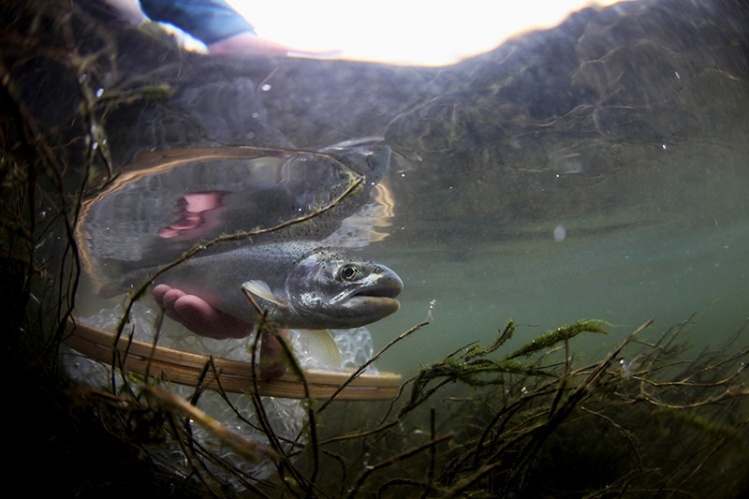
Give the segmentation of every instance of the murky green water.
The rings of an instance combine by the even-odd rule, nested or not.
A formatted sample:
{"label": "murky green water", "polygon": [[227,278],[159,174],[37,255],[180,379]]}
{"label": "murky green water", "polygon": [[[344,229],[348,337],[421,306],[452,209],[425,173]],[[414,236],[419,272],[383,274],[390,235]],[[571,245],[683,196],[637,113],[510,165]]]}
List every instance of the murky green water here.
{"label": "murky green water", "polygon": [[[660,153],[659,171],[625,176],[597,190],[605,197],[608,190],[632,192],[632,204],[619,205],[609,213],[591,213],[578,217],[562,215],[529,224],[517,224],[517,233],[482,235],[483,225],[459,218],[443,221],[438,229],[418,240],[398,245],[399,229],[406,233],[411,225],[428,226],[431,220],[395,218],[392,238],[372,249],[401,271],[407,284],[400,313],[372,326],[376,339],[424,319],[431,300],[437,301],[431,325],[384,361],[398,371],[406,371],[413,359],[427,363],[473,340],[489,341],[509,317],[527,326],[515,340],[520,341],[555,325],[585,317],[603,319],[610,323],[611,336],[579,340],[585,351],[600,353],[647,319],[654,318],[658,327],[667,328],[696,314],[691,339],[697,346],[718,345],[739,328],[747,318],[749,277],[749,196],[745,187],[749,185],[748,152],[741,138],[698,137]],[[555,240],[554,229],[565,227],[565,240]],[[456,196],[471,194],[451,191]]]}

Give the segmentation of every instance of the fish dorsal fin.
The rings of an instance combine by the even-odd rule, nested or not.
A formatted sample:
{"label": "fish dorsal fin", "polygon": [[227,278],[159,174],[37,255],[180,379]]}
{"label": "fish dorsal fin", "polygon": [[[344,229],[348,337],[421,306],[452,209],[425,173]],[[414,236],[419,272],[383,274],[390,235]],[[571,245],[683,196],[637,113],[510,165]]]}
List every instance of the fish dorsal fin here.
{"label": "fish dorsal fin", "polygon": [[299,341],[300,347],[306,351],[306,353],[321,364],[330,368],[339,369],[341,362],[341,356],[340,351],[329,329],[321,330],[299,330]]}
{"label": "fish dorsal fin", "polygon": [[252,280],[245,282],[242,286],[243,288],[252,294],[264,300],[275,304],[282,307],[286,307],[286,304],[278,298],[265,281],[259,280]]}

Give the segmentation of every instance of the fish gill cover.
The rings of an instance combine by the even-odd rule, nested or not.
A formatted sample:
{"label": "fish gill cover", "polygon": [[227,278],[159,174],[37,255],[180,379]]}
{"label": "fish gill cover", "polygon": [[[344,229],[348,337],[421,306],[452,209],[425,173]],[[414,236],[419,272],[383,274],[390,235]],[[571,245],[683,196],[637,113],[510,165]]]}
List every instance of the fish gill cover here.
{"label": "fish gill cover", "polygon": [[[300,95],[266,104],[275,111],[266,119],[258,98],[244,100],[249,113],[207,113],[219,92],[197,92],[198,74],[212,78],[203,65],[221,68],[220,81],[200,81],[204,88],[226,88],[225,99],[254,89],[252,77],[269,69],[265,60],[244,71],[185,54],[166,41],[121,23],[98,2],[8,2],[2,4],[1,112],[3,320],[6,327],[3,340],[11,430],[23,436],[9,447],[11,473],[34,462],[36,491],[76,497],[145,495],[170,497],[277,496],[343,497],[377,496],[476,497],[644,497],[659,496],[744,497],[749,489],[746,461],[748,432],[746,322],[734,325],[726,343],[694,354],[683,337],[700,322],[697,315],[671,327],[644,319],[607,353],[596,359],[575,354],[578,341],[616,327],[602,321],[582,320],[561,326],[513,347],[510,342],[529,327],[505,320],[486,327],[498,331],[494,343],[472,342],[470,330],[463,331],[465,346],[417,367],[393,403],[330,402],[305,401],[291,411],[254,395],[237,396],[196,386],[178,389],[164,380],[125,374],[103,390],[70,381],[58,368],[58,354],[76,308],[82,254],[75,237],[84,199],[106,191],[138,153],[159,146],[174,148],[248,144],[271,149],[291,149],[283,135],[307,139],[321,148],[338,141],[339,122],[312,141],[320,129],[294,107],[304,100]],[[474,148],[495,131],[509,143],[520,143],[534,135],[548,148],[595,112],[598,131],[587,127],[589,154],[598,155],[597,132],[612,141],[689,132],[657,119],[641,121],[626,96],[613,91],[602,107],[579,105],[588,98],[583,90],[565,92],[554,112],[567,115],[562,129],[548,135],[543,106],[522,108],[525,99],[537,104],[550,96],[523,85],[517,75],[544,69],[527,61],[482,87],[482,61],[475,63],[475,78],[460,78],[488,91],[474,101],[447,101],[452,75],[428,79],[438,96],[421,94],[406,102],[367,95],[391,103],[393,112],[351,116],[343,129],[371,134],[358,120],[389,122],[388,144],[398,147],[400,158],[452,158],[431,168],[438,172],[456,164],[473,169],[472,154],[504,154],[512,168],[514,149]],[[666,1],[651,9],[631,6],[633,14],[656,21],[666,16],[681,28],[712,27],[718,18],[738,23],[716,29],[714,41],[741,34],[724,46],[745,48],[745,12],[731,2],[693,4],[694,12]],[[421,175],[404,209],[451,213],[500,213],[517,200],[498,195],[514,191],[524,171],[514,168],[508,183],[487,185],[493,196],[475,195],[451,205],[439,196],[428,197],[431,175]],[[441,330],[427,318],[369,357],[374,361],[387,356],[393,345],[427,342]],[[523,133],[504,135],[507,124],[488,122],[487,103],[499,96],[506,100],[500,117],[516,116]],[[736,65],[718,71],[708,64],[705,76],[729,85],[747,85],[747,68]],[[346,66],[356,79],[376,81],[392,76],[392,68]],[[593,25],[606,32],[628,27],[617,23],[618,11],[609,11]],[[601,202],[582,193],[573,204],[554,204],[555,210],[572,210]],[[238,421],[234,429],[209,412],[218,405]],[[424,72],[401,68],[395,79],[424,81]],[[288,75],[314,71],[300,60],[284,69]],[[574,181],[588,187],[603,174],[597,170]],[[574,157],[557,156],[569,171],[581,165]],[[605,72],[583,73],[606,89]],[[674,102],[668,95],[652,111],[653,118]],[[570,23],[575,34],[593,13],[589,12]],[[236,119],[248,126],[206,126]],[[290,420],[282,430],[268,412]],[[523,214],[532,219],[546,208],[539,206]],[[603,59],[585,70],[606,68]],[[409,87],[396,85],[390,98]],[[169,114],[169,102],[184,112]],[[717,333],[727,325],[706,324]],[[342,84],[338,97],[353,88]],[[659,44],[644,44],[658,53]],[[215,364],[205,363],[206,376]]]}

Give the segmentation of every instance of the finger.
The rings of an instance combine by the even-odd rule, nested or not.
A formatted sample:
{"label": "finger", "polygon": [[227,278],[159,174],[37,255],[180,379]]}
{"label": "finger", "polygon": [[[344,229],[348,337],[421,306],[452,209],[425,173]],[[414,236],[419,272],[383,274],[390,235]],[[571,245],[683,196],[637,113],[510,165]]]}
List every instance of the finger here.
{"label": "finger", "polygon": [[156,301],[159,306],[163,307],[163,298],[166,293],[172,288],[170,286],[163,284],[158,284],[153,289],[152,294]]}
{"label": "finger", "polygon": [[191,295],[183,295],[174,303],[174,312],[180,322],[193,331],[201,335],[219,339],[228,338],[241,338],[250,334],[253,328],[252,324],[233,317],[221,312],[197,296]]}
{"label": "finger", "polygon": [[267,379],[276,379],[283,375],[288,369],[289,365],[284,352],[280,344],[279,336],[289,339],[290,333],[285,328],[274,332],[263,331],[261,339],[260,354],[260,373],[262,378]]}
{"label": "finger", "polygon": [[167,313],[173,313],[177,312],[175,306],[178,300],[186,295],[184,292],[178,289],[171,288],[163,294],[162,302],[162,306]]}

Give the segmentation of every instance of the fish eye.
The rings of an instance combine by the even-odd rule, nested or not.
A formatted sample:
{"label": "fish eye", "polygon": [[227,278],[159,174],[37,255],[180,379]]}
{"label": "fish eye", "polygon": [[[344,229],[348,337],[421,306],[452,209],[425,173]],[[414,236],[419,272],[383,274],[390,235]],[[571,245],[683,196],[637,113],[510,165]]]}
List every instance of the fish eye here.
{"label": "fish eye", "polygon": [[358,273],[358,268],[354,265],[350,264],[342,267],[338,275],[344,280],[349,281],[354,280]]}

